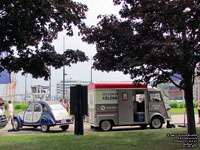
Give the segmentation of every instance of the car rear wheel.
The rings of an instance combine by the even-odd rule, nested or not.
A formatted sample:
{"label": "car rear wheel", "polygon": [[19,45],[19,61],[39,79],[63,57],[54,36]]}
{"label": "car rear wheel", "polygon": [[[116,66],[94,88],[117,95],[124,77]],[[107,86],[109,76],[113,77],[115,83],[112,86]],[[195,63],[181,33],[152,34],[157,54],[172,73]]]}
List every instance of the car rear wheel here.
{"label": "car rear wheel", "polygon": [[103,131],[110,131],[112,129],[112,125],[111,121],[107,120],[105,120],[101,122],[100,125],[100,129]]}
{"label": "car rear wheel", "polygon": [[48,132],[50,127],[46,125],[41,125],[41,131],[44,132]]}
{"label": "car rear wheel", "polygon": [[13,119],[12,125],[13,123],[13,129],[15,130],[19,130],[19,123],[17,119],[15,119],[17,118]]}
{"label": "car rear wheel", "polygon": [[69,125],[64,125],[66,126],[61,126],[61,128],[64,132],[65,131],[69,128]]}

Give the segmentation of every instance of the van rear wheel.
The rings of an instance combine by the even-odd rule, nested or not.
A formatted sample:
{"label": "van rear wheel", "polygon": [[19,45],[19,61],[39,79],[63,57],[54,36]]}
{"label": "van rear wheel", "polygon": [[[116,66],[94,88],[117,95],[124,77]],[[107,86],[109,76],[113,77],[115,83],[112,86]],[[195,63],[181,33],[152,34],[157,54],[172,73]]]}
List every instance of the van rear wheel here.
{"label": "van rear wheel", "polygon": [[111,121],[107,120],[103,120],[105,121],[101,121],[100,126],[100,130],[105,131],[110,131],[112,128],[113,127]]}

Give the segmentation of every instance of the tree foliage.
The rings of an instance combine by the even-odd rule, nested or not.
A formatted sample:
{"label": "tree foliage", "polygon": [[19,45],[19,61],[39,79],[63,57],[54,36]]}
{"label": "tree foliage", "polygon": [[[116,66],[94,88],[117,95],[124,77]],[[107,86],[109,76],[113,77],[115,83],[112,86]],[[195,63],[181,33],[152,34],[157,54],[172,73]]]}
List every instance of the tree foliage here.
{"label": "tree foliage", "polygon": [[[200,59],[200,25],[199,21],[200,11],[200,2],[197,0],[189,0],[191,1],[183,0],[113,0],[115,5],[121,5],[122,7],[119,13],[122,18],[118,18],[114,15],[100,15],[101,20],[99,22],[96,26],[89,27],[82,31],[83,35],[84,35],[83,40],[89,43],[96,44],[97,52],[94,58],[94,68],[105,71],[121,71],[125,74],[130,74],[133,79],[137,78],[148,83],[153,79],[153,84],[164,83],[169,81],[173,82],[176,86],[185,91],[185,95],[188,117],[188,130],[190,134],[196,132],[195,127],[193,106],[192,103],[193,98],[192,93],[192,87],[196,75],[195,72],[195,68]],[[171,77],[176,74],[180,74],[181,78],[177,76],[174,77],[181,80],[180,84],[176,84]]]}
{"label": "tree foliage", "polygon": [[31,73],[35,78],[40,77],[45,77],[46,80],[49,75],[49,71],[48,66],[52,66],[56,68],[59,68],[64,65],[70,65],[71,63],[75,63],[79,61],[86,61],[87,59],[84,53],[79,50],[69,50],[65,51],[62,55],[57,53],[52,45],[52,41],[57,38],[58,32],[65,30],[68,36],[73,36],[72,25],[77,26],[80,30],[84,25],[82,20],[86,18],[85,13],[87,10],[87,6],[80,3],[73,2],[72,0],[7,0],[5,1],[0,1],[0,52],[8,51],[8,56],[1,60],[1,70],[6,69],[10,72],[12,71],[17,72],[21,70],[25,73]]}

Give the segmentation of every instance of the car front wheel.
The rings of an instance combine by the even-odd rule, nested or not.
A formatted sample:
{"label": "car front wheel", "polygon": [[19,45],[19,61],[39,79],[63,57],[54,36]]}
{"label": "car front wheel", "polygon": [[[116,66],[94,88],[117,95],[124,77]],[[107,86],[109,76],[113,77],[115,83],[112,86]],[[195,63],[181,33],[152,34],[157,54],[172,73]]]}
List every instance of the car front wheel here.
{"label": "car front wheel", "polygon": [[41,125],[41,131],[44,132],[48,132],[50,127],[46,125]]}
{"label": "car front wheel", "polygon": [[15,119],[17,118],[13,119],[13,124],[12,122],[13,126],[14,131],[15,130],[19,130],[19,123],[17,119]]}

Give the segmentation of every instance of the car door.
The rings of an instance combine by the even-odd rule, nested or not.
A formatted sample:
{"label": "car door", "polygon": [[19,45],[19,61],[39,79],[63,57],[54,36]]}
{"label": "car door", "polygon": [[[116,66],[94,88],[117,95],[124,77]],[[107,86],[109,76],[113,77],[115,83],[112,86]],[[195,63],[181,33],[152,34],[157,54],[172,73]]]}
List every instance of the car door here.
{"label": "car door", "polygon": [[34,106],[33,119],[33,124],[38,124],[42,114],[42,107],[39,103],[35,103]]}
{"label": "car door", "polygon": [[34,104],[35,103],[31,103],[28,107],[24,114],[24,124],[29,124],[27,125],[32,124],[33,118]]}

